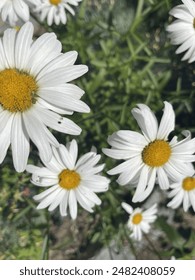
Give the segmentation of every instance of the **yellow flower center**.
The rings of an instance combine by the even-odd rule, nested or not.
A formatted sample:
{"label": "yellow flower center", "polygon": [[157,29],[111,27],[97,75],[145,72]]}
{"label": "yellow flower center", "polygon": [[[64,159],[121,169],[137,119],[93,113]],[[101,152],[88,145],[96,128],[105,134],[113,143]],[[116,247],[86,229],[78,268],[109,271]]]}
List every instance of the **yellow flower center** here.
{"label": "yellow flower center", "polygon": [[138,213],[134,215],[132,219],[132,223],[137,225],[138,224],[142,221],[143,218],[141,213]]}
{"label": "yellow flower center", "polygon": [[144,163],[151,167],[158,167],[163,165],[169,160],[171,153],[171,149],[169,145],[166,141],[162,140],[155,140],[155,141],[150,143],[143,149],[142,154],[142,158]]}
{"label": "yellow flower center", "polygon": [[3,107],[4,109],[9,111],[12,112],[23,112],[31,107],[34,102],[35,104],[34,96],[38,88],[38,87],[34,78],[26,73],[20,72],[15,69],[6,69],[2,71],[0,71],[0,103]]}
{"label": "yellow flower center", "polygon": [[72,189],[77,188],[79,184],[81,179],[79,174],[73,170],[69,170],[65,169],[59,174],[58,178],[59,176],[59,185],[63,188],[68,190]]}
{"label": "yellow flower center", "polygon": [[193,24],[194,29],[195,27],[195,19],[194,17]]}
{"label": "yellow flower center", "polygon": [[21,27],[16,25],[17,26],[12,27],[17,31],[19,31]]}
{"label": "yellow flower center", "polygon": [[191,177],[187,177],[183,180],[182,185],[183,189],[186,191],[190,191],[195,189],[195,178]]}
{"label": "yellow flower center", "polygon": [[62,0],[49,0],[49,1],[52,5],[56,5],[56,6],[60,3],[61,3]]}

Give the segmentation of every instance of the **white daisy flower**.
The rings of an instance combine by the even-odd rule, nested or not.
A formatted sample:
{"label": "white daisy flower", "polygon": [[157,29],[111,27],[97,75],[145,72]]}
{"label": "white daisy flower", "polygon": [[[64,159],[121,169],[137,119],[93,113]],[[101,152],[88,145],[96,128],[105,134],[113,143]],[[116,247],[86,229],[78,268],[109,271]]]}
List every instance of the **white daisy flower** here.
{"label": "white daisy flower", "polygon": [[66,24],[67,21],[66,10],[70,12],[74,17],[75,13],[73,9],[70,5],[77,6],[79,5],[77,4],[83,0],[41,0],[41,4],[38,4],[36,8],[35,7],[35,12],[39,13],[40,17],[40,20],[43,21],[47,18],[47,23],[50,27],[54,22],[57,26],[58,25],[61,23]]}
{"label": "white daisy flower", "polygon": [[174,130],[175,122],[175,116],[171,103],[165,102],[164,112],[159,126],[155,116],[148,106],[142,104],[138,104],[138,108],[134,108],[132,111],[133,116],[137,121],[143,134],[128,130],[121,130],[108,137],[108,143],[113,147],[110,149],[103,149],[103,152],[109,157],[126,161],[107,172],[111,175],[120,174],[117,182],[121,185],[125,185],[129,183],[133,184],[138,183],[136,191],[133,198],[133,202],[142,201],[147,198],[152,191],[154,187],[157,178],[161,189],[168,189],[170,184],[169,179],[174,181],[181,177],[182,173],[190,177],[193,173],[193,171],[190,164],[186,164],[186,163],[195,161],[195,157],[193,154],[195,151],[195,138],[191,139],[190,133],[187,131],[183,132],[186,138],[178,143],[176,136],[170,142],[168,139],[170,132]]}
{"label": "white daisy flower", "polygon": [[41,4],[40,3],[40,0],[1,0],[0,3],[0,14],[4,22],[8,21],[11,26],[15,26],[17,21],[20,19],[21,19],[25,22],[29,20],[30,16],[29,5],[33,5],[32,6]]}
{"label": "white daisy flower", "polygon": [[142,238],[142,234],[143,232],[147,234],[149,232],[150,228],[150,224],[154,222],[156,220],[157,216],[156,217],[157,209],[157,204],[155,204],[151,207],[148,209],[144,211],[143,210],[142,208],[137,208],[133,210],[133,208],[128,204],[124,202],[121,204],[125,211],[130,215],[129,218],[127,225],[127,226],[132,232],[130,236],[136,240],[140,241]]}
{"label": "white daisy flower", "polygon": [[8,148],[11,144],[14,167],[19,173],[25,170],[29,154],[29,139],[31,139],[37,147],[43,160],[48,161],[51,159],[52,153],[51,145],[59,146],[58,142],[47,127],[47,126],[60,132],[68,134],[76,135],[80,134],[81,130],[74,122],[61,116],[60,114],[71,114],[75,111],[80,112],[89,112],[89,107],[83,102],[79,100],[84,93],[84,91],[69,82],[81,76],[89,70],[86,65],[73,65],[77,57],[77,52],[71,51],[64,54],[61,53],[62,48],[61,44],[57,39],[55,33],[45,33],[33,42],[32,38],[33,34],[33,25],[27,22],[18,32],[14,29],[9,29],[5,31],[2,39],[0,39],[0,163],[4,160]]}
{"label": "white daisy flower", "polygon": [[99,174],[104,169],[104,164],[98,165],[97,164],[102,157],[94,152],[86,153],[77,160],[78,148],[76,140],[73,140],[65,146],[64,145],[60,145],[59,149],[52,148],[54,153],[50,162],[45,164],[46,167],[38,167],[31,165],[27,165],[27,171],[33,174],[32,177],[32,183],[38,186],[45,187],[52,186],[38,195],[34,195],[34,199],[40,202],[37,209],[42,209],[48,207],[48,211],[52,211],[59,206],[61,216],[67,216],[67,207],[69,207],[69,211],[73,220],[77,217],[77,201],[86,211],[93,212],[92,208],[96,205],[100,205],[101,201],[95,193],[108,191],[109,179]]}
{"label": "white daisy flower", "polygon": [[195,61],[195,2],[192,0],[182,0],[183,4],[175,7],[170,11],[170,15],[171,15],[178,19],[176,20],[171,24],[167,27],[167,31],[170,33],[169,36],[171,40],[171,44],[176,45],[181,45],[176,49],[176,54],[179,54],[185,51],[187,51],[183,57],[182,60],[186,60],[190,63]]}
{"label": "white daisy flower", "polygon": [[167,205],[167,206],[172,208],[175,209],[179,207],[182,203],[183,201],[183,208],[186,213],[190,207],[191,205],[195,213],[195,177],[187,177],[185,176],[176,182],[170,185],[171,191],[168,195],[169,198],[173,198]]}
{"label": "white daisy flower", "polygon": [[[11,27],[17,30],[18,31],[25,23],[24,21],[20,19],[16,22],[15,23],[14,25],[10,26],[11,25],[7,22],[3,22],[0,17],[0,36],[2,36],[5,31],[9,28]],[[39,24],[38,21],[37,21],[32,17],[30,17],[29,21],[33,24],[34,28],[34,32],[35,36],[42,35],[45,31],[44,27]]]}

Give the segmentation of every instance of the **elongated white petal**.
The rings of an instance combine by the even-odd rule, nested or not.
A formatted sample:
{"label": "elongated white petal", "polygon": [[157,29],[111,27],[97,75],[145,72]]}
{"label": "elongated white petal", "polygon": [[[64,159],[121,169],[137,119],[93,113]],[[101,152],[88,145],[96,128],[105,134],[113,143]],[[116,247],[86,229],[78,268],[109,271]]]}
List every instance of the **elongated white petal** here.
{"label": "elongated white petal", "polygon": [[33,26],[30,22],[22,26],[18,33],[15,46],[15,64],[16,68],[20,70],[24,70],[26,66],[26,64],[29,58],[30,52],[30,47],[32,43],[33,31],[34,30]]}
{"label": "elongated white petal", "polygon": [[6,155],[8,147],[10,146],[11,136],[11,131],[13,119],[13,117],[15,116],[11,115],[6,124],[4,129],[1,131],[0,136],[0,162],[1,164],[4,159]]}
{"label": "elongated white petal", "polygon": [[175,124],[175,114],[174,112],[171,104],[167,102],[164,102],[165,106],[164,111],[160,124],[157,135],[157,139],[162,139],[167,140],[170,133],[171,132],[174,130]]}
{"label": "elongated white petal", "polygon": [[14,166],[17,172],[23,172],[25,169],[27,164],[30,148],[29,141],[29,137],[24,126],[21,113],[16,113],[15,115],[12,123],[11,140],[12,154]]}
{"label": "elongated white petal", "polygon": [[156,139],[158,126],[157,120],[154,114],[150,109],[149,107],[143,104],[137,104],[138,108],[133,109],[132,112],[132,113],[134,117],[137,121],[143,133],[150,141],[154,141]]}
{"label": "elongated white petal", "polygon": [[132,201],[135,202],[139,201],[139,197],[144,191],[148,183],[149,167],[145,165],[142,169],[141,172],[137,188],[136,187],[136,191],[133,197]]}
{"label": "elongated white petal", "polygon": [[66,216],[67,214],[67,209],[69,197],[69,191],[64,190],[64,194],[62,199],[60,203],[60,212],[61,216]]}
{"label": "elongated white petal", "polygon": [[41,156],[43,157],[44,161],[48,161],[51,160],[52,154],[52,152],[50,144],[49,144],[47,135],[46,135],[43,123],[40,121],[38,119],[33,112],[32,113],[30,109],[27,114],[27,111],[23,116],[24,121],[26,129],[28,133],[30,138],[34,143],[37,147],[39,151]]}
{"label": "elongated white petal", "polygon": [[128,204],[124,202],[121,203],[123,204],[121,204],[124,209],[128,214],[132,214],[133,210],[133,208]]}
{"label": "elongated white petal", "polygon": [[160,188],[164,190],[169,188],[170,184],[166,173],[162,167],[159,167],[157,170],[158,182],[160,186]]}
{"label": "elongated white petal", "polygon": [[76,219],[77,215],[77,203],[76,196],[74,190],[70,190],[69,195],[69,208],[71,217],[73,220]]}

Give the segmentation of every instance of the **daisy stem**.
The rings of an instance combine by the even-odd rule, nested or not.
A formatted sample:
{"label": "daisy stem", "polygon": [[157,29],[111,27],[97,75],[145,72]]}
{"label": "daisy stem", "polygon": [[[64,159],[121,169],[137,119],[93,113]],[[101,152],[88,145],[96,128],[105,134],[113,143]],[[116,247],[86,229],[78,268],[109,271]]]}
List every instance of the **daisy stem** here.
{"label": "daisy stem", "polygon": [[124,229],[126,237],[130,246],[132,252],[135,257],[135,259],[138,259],[138,256],[135,248],[133,244],[132,240],[129,236],[129,233],[125,230],[127,229]]}
{"label": "daisy stem", "polygon": [[47,227],[45,236],[43,242],[42,252],[41,259],[44,260],[48,260],[49,258],[49,244],[50,228],[50,216],[48,212],[47,215]]}
{"label": "daisy stem", "polygon": [[144,234],[145,239],[147,240],[153,251],[158,257],[161,261],[162,259],[162,258],[160,254],[156,249],[154,245],[150,239],[147,234]]}

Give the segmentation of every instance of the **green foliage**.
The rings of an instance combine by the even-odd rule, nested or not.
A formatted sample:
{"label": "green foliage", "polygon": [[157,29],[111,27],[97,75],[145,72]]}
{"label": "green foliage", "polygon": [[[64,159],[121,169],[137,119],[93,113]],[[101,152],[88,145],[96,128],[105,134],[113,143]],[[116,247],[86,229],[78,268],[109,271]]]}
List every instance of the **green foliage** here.
{"label": "green foliage", "polygon": [[[193,108],[195,96],[194,68],[181,61],[179,56],[174,55],[175,48],[170,46],[165,29],[170,20],[168,14],[170,9],[181,1],[161,0],[146,0],[130,1],[126,0],[104,1],[97,1],[83,0],[79,6],[75,17],[69,16],[67,25],[44,27],[49,31],[55,32],[62,43],[64,51],[75,50],[79,53],[77,63],[89,65],[89,72],[83,77],[74,82],[86,91],[83,99],[91,109],[90,114],[75,114],[71,117],[82,129],[82,134],[77,137],[80,147],[81,154],[89,151],[95,145],[100,154],[103,147],[107,147],[107,136],[119,129],[139,129],[131,115],[131,109],[138,103],[148,104],[157,114],[161,113],[164,100],[170,101],[176,110],[177,120],[177,131],[188,129],[195,133],[194,123],[195,115]],[[47,211],[36,211],[32,196],[40,191],[29,183],[29,174],[17,174],[13,169],[10,153],[5,163],[1,166],[0,177],[1,186],[0,201],[0,259],[44,259],[49,257],[48,248],[49,244],[51,251],[55,246],[56,235],[49,235],[49,227],[61,227],[67,220],[59,218],[57,211],[52,214],[49,225]],[[116,182],[115,176],[110,185],[110,189],[107,193],[100,195],[103,204],[96,208],[94,214],[84,219],[82,223],[89,223],[89,228],[81,232],[85,239],[85,251],[94,244],[107,245],[114,239],[119,248],[127,241],[135,255],[135,249],[126,231],[125,224],[128,218],[121,208],[121,201],[131,202],[131,189],[120,187]],[[164,237],[160,241],[162,257],[169,258],[173,255],[186,259],[194,257],[195,253],[193,247],[195,236],[191,228],[188,228],[188,239],[163,217],[158,219],[156,226],[164,233]],[[58,248],[62,250],[71,248],[73,241],[73,237],[64,235]],[[53,132],[57,139],[62,143],[69,141],[72,137]],[[102,155],[102,162],[106,163],[106,171],[114,166],[115,162]],[[32,147],[31,162],[37,164],[36,152]],[[163,255],[164,248],[169,244],[169,253]],[[78,244],[78,250],[84,245]],[[77,258],[76,254],[71,258]],[[81,209],[80,213],[85,211]]]}

